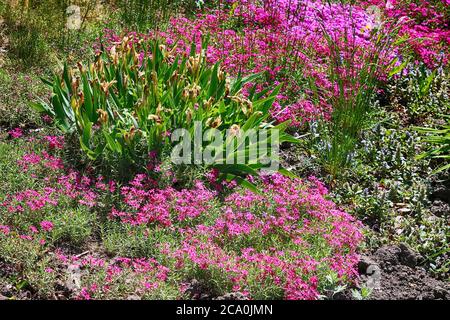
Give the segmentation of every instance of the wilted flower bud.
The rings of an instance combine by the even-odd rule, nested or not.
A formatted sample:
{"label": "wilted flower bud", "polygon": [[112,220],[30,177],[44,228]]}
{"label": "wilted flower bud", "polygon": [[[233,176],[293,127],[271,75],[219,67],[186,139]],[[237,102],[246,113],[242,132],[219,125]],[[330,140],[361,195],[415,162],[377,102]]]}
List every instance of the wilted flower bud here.
{"label": "wilted flower bud", "polygon": [[161,123],[161,120],[159,116],[154,114],[150,114],[148,117],[148,120],[152,120],[158,123]]}
{"label": "wilted flower bud", "polygon": [[189,59],[187,63],[187,67],[190,73],[194,75],[196,75],[199,69],[200,65],[200,61],[201,59],[199,54],[198,53],[195,57],[191,56],[190,55]]}
{"label": "wilted flower bud", "polygon": [[79,106],[83,105],[84,103],[84,96],[83,92],[79,92],[78,95],[80,99],[79,100]]}
{"label": "wilted flower bud", "polygon": [[229,131],[230,129],[229,133],[230,131],[231,136],[238,136],[240,132],[240,126],[236,124],[234,124],[230,127]]}
{"label": "wilted flower bud", "polygon": [[193,114],[192,110],[189,107],[186,111],[186,120],[188,124],[191,122]]}
{"label": "wilted flower bud", "polygon": [[72,77],[71,88],[72,88],[72,92],[75,93],[77,92],[79,85],[79,78],[77,77]]}
{"label": "wilted flower bud", "polygon": [[158,81],[157,72],[153,70],[151,74],[151,78],[154,85],[157,85],[158,83]]}
{"label": "wilted flower bud", "polygon": [[100,85],[103,92],[104,92],[107,96],[109,92],[109,88],[118,81],[115,80],[113,80],[109,82],[102,82]]}
{"label": "wilted flower bud", "polygon": [[246,99],[242,101],[241,108],[244,114],[247,116],[253,113],[253,106],[252,102],[247,99]]}
{"label": "wilted flower bud", "polygon": [[132,127],[129,132],[125,132],[123,138],[124,136],[124,139],[127,144],[131,144],[134,139],[136,132],[134,127]]}
{"label": "wilted flower bud", "polygon": [[170,79],[170,83],[174,83],[179,77],[178,71],[176,69],[171,76]]}
{"label": "wilted flower bud", "polygon": [[97,112],[99,115],[99,122],[102,124],[106,124],[108,120],[108,115],[106,111],[102,109],[98,109]]}
{"label": "wilted flower bud", "polygon": [[163,108],[161,104],[162,103],[158,103],[158,105],[156,109],[156,114],[157,116],[161,116],[162,112],[163,112]]}
{"label": "wilted flower bud", "polygon": [[213,104],[215,99],[212,97],[211,97],[207,100],[203,100],[203,105],[206,110],[209,110]]}
{"label": "wilted flower bud", "polygon": [[184,99],[188,99],[189,97],[189,89],[190,88],[186,87],[183,89],[182,96]]}
{"label": "wilted flower bud", "polygon": [[213,122],[212,120],[211,126],[210,124],[211,128],[216,128],[220,126],[222,122],[221,118],[219,115]]}
{"label": "wilted flower bud", "polygon": [[224,79],[225,80],[226,75],[225,72],[224,73],[220,67],[219,66],[217,73],[218,79],[221,83]]}
{"label": "wilted flower bud", "polygon": [[82,75],[84,73],[84,69],[82,63],[81,62],[77,62],[77,65],[80,72]]}

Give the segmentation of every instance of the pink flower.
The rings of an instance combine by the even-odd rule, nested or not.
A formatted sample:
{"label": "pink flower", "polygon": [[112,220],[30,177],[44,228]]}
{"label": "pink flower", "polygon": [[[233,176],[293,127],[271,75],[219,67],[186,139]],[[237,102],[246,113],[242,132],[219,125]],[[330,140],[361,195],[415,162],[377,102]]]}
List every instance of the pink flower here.
{"label": "pink flower", "polygon": [[0,232],[4,234],[4,235],[8,235],[10,232],[10,228],[8,226],[4,225],[0,225]]}
{"label": "pink flower", "polygon": [[48,221],[42,221],[40,224],[40,225],[43,230],[48,232],[52,230],[54,226],[52,222]]}
{"label": "pink flower", "polygon": [[34,226],[30,226],[30,228],[29,228],[32,233],[38,233],[38,229]]}
{"label": "pink flower", "polygon": [[51,149],[63,149],[64,145],[64,137],[60,136],[45,136],[44,139],[48,142],[50,150]]}
{"label": "pink flower", "polygon": [[79,299],[84,300],[91,300],[91,296],[87,288],[82,288],[78,297]]}
{"label": "pink flower", "polygon": [[23,130],[20,128],[15,128],[13,129],[8,132],[11,137],[15,139],[19,138],[23,136]]}

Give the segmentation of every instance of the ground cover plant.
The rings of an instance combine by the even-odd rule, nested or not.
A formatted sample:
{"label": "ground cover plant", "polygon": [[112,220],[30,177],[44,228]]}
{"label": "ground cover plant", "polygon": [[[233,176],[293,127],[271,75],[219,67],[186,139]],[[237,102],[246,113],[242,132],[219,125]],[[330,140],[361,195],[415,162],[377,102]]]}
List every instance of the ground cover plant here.
{"label": "ground cover plant", "polygon": [[[447,0],[419,1],[232,0],[228,1],[104,1],[86,0],[72,2],[9,1],[0,5],[0,191],[0,299],[344,299],[449,299],[450,182],[449,177],[449,4]],[[182,145],[183,162],[173,154]],[[185,137],[194,144],[180,144]]]}

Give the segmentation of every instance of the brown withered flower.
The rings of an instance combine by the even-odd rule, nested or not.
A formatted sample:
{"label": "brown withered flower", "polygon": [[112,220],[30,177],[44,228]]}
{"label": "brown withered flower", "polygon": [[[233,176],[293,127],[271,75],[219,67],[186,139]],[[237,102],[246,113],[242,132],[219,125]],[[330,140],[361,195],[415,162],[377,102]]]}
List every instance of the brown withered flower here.
{"label": "brown withered flower", "polygon": [[209,110],[213,104],[215,100],[214,97],[211,97],[207,100],[203,100],[203,105],[206,110]]}
{"label": "brown withered flower", "polygon": [[192,120],[193,114],[192,110],[189,107],[186,111],[186,120],[187,124],[190,124]]}
{"label": "brown withered flower", "polygon": [[84,103],[84,96],[83,92],[79,92],[78,94],[79,98],[79,106],[83,105]]}
{"label": "brown withered flower", "polygon": [[253,106],[252,102],[247,99],[244,99],[241,105],[241,109],[246,116],[248,116],[253,113]]}
{"label": "brown withered flower", "polygon": [[221,83],[224,79],[225,81],[226,76],[225,71],[224,73],[220,67],[219,65],[217,73],[218,79]]}
{"label": "brown withered flower", "polygon": [[182,92],[182,95],[183,99],[188,99],[189,97],[189,88],[187,87],[185,87]]}
{"label": "brown withered flower", "polygon": [[119,58],[116,48],[116,46],[112,46],[110,50],[110,57],[112,60],[114,65],[117,66],[118,62],[118,58]]}
{"label": "brown withered flower", "polygon": [[215,128],[219,127],[222,123],[222,120],[220,116],[218,116],[215,120],[211,122],[210,126],[211,128]]}
{"label": "brown withered flower", "polygon": [[133,127],[128,131],[130,132],[125,132],[123,136],[126,143],[129,144],[133,141],[136,134],[136,131],[134,127]]}
{"label": "brown withered flower", "polygon": [[170,78],[170,83],[172,84],[178,80],[179,76],[179,74],[177,70],[175,70],[172,74]]}
{"label": "brown withered flower", "polygon": [[226,99],[229,96],[231,88],[231,80],[228,78],[226,78],[225,83],[225,93],[224,95]]}
{"label": "brown withered flower", "polygon": [[77,64],[77,66],[81,74],[85,73],[84,72],[84,68],[81,62],[78,61]]}
{"label": "brown withered flower", "polygon": [[106,111],[102,109],[98,109],[97,112],[99,115],[99,120],[100,124],[106,124],[108,121],[108,115]]}
{"label": "brown withered flower", "polygon": [[158,103],[158,105],[156,109],[156,111],[155,111],[157,116],[160,117],[162,113],[164,110],[161,104],[162,103]]}
{"label": "brown withered flower", "polygon": [[95,71],[95,67],[94,63],[90,63],[89,66],[89,70],[91,75],[93,75]]}
{"label": "brown withered flower", "polygon": [[236,124],[234,124],[230,127],[229,131],[231,136],[238,136],[240,133],[240,126]]}
{"label": "brown withered flower", "polygon": [[107,95],[109,94],[109,88],[114,85],[114,84],[118,82],[115,80],[113,80],[109,82],[102,82],[100,85],[103,92]]}
{"label": "brown withered flower", "polygon": [[158,115],[154,114],[150,114],[148,117],[148,120],[152,120],[156,122],[156,123],[160,123],[162,122],[160,117]]}
{"label": "brown withered flower", "polygon": [[196,57],[190,56],[188,61],[187,64],[186,63],[188,69],[191,74],[196,75],[198,71],[200,66],[201,58],[199,54],[197,54],[194,56]]}
{"label": "brown withered flower", "polygon": [[158,79],[157,72],[153,70],[151,73],[151,77],[153,85],[157,85],[158,83]]}

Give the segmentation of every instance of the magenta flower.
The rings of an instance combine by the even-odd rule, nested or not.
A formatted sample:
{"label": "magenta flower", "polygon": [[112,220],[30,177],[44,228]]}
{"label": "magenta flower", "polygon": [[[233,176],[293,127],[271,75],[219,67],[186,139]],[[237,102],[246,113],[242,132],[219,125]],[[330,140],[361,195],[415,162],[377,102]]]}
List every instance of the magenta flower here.
{"label": "magenta flower", "polygon": [[52,222],[48,221],[42,221],[40,224],[40,225],[43,230],[48,232],[52,230],[54,226]]}
{"label": "magenta flower", "polygon": [[23,130],[20,128],[15,128],[11,130],[8,133],[10,136],[11,137],[15,139],[20,138],[23,136]]}

